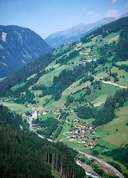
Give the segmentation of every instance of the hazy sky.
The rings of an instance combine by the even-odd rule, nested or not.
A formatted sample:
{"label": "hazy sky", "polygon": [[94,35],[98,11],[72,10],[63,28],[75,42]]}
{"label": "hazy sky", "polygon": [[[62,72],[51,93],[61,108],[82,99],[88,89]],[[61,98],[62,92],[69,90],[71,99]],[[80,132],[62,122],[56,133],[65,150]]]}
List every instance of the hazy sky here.
{"label": "hazy sky", "polygon": [[77,25],[81,23],[88,23],[93,22],[102,18],[109,16],[118,16],[128,11],[128,0],[0,0],[0,24],[3,25],[17,25],[30,28],[39,34],[43,37],[45,37],[54,32],[66,29],[73,26]]}

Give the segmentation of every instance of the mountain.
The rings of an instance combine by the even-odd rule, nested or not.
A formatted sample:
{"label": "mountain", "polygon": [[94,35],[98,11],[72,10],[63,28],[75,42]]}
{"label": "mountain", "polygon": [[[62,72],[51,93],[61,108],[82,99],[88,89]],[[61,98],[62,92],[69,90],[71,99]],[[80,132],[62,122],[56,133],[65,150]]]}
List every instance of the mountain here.
{"label": "mountain", "polygon": [[87,34],[91,31],[94,30],[99,27],[110,22],[115,20],[115,18],[109,17],[108,17],[94,23],[86,24],[80,24],[76,26],[71,28],[64,31],[57,32],[52,34],[45,39],[48,44],[52,47],[55,48],[59,47],[65,43],[72,43],[78,41]]}
{"label": "mountain", "polygon": [[124,17],[128,17],[128,12],[125,13],[120,16],[121,18]]}
{"label": "mountain", "polygon": [[[0,102],[5,106],[18,113],[23,115],[24,119],[33,131],[41,136],[46,138],[51,141],[58,142],[62,142],[68,146],[79,152],[88,153],[97,157],[101,158],[119,170],[126,177],[128,177],[128,173],[127,169],[128,165],[128,138],[127,140],[128,127],[128,52],[127,48],[128,44],[128,17],[124,17],[96,29],[81,39],[81,42],[65,45],[60,48],[54,49],[52,54],[40,58],[25,66],[25,67],[14,74],[8,77],[0,83]],[[94,159],[86,160],[85,157],[82,161],[91,166],[103,178],[108,177],[119,176],[110,171],[105,172],[110,175],[104,176],[103,167],[99,163],[100,169],[95,164]],[[31,118],[35,112],[38,116],[30,125]]]}
{"label": "mountain", "polygon": [[0,77],[4,77],[17,70],[21,68],[21,67],[35,59],[39,58],[39,57],[48,53],[51,52],[51,48],[47,44],[41,37],[31,30],[27,28],[23,28],[18,26],[14,26],[12,25],[6,26],[0,25]]}

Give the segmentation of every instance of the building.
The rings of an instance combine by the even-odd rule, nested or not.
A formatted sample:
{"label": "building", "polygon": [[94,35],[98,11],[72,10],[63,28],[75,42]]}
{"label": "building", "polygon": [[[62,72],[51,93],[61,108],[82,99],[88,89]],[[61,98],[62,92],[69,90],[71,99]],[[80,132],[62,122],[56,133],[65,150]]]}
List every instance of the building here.
{"label": "building", "polygon": [[38,112],[36,110],[32,113],[32,117],[30,117],[34,120],[36,120],[38,117]]}
{"label": "building", "polygon": [[86,65],[87,62],[85,61],[80,61],[80,63],[78,64],[82,65]]}

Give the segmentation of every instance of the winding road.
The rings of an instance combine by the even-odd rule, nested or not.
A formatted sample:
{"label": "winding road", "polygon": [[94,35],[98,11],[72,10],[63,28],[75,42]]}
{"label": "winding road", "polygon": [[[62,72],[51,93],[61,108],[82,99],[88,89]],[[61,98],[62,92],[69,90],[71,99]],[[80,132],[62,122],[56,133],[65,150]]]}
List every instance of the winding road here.
{"label": "winding road", "polygon": [[109,171],[110,169],[110,173],[111,171],[114,175],[119,177],[120,178],[125,178],[121,172],[120,172],[114,167],[101,159],[86,153],[80,152],[79,153],[83,155],[88,159],[91,160],[98,162],[96,163],[99,164],[99,165],[104,167],[108,169]]}
{"label": "winding road", "polygon": [[92,168],[91,166],[86,164],[86,163],[81,162],[80,160],[76,160],[76,164],[85,170],[85,174],[93,178],[101,178]]}

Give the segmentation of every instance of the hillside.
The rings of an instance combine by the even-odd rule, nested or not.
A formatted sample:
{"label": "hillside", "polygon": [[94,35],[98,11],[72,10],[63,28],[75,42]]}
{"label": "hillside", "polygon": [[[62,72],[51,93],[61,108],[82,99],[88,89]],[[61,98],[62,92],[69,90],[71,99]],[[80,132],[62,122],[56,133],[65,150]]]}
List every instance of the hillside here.
{"label": "hillside", "polygon": [[29,63],[34,60],[38,58],[43,55],[47,54],[47,53],[51,52],[51,49],[47,44],[41,37],[31,30],[26,28],[11,25],[7,26],[0,25],[0,77],[4,77],[17,70],[24,66],[25,64]]}
{"label": "hillside", "polygon": [[[23,129],[20,129],[14,124],[17,123],[18,117],[17,119],[18,115],[14,117],[14,113],[12,113],[6,108],[2,106],[0,106],[0,138],[1,142],[0,153],[0,159],[1,157],[0,166],[1,170],[0,174],[1,178],[6,177],[8,177],[12,178],[17,177],[17,178],[22,177],[27,178],[31,176],[31,178],[40,178],[38,177],[47,178],[56,178],[56,176],[60,177],[75,178],[80,178],[78,177],[84,178],[85,176],[84,170],[83,170],[78,166],[75,163],[74,158],[77,154],[77,152],[76,152],[60,143],[55,144],[53,143],[48,142],[47,140],[38,138],[38,136],[33,133],[28,131],[29,130],[24,131]],[[12,119],[12,122],[8,121]],[[16,164],[14,164],[14,161],[16,161]],[[69,168],[70,165],[70,170]]]}
{"label": "hillside", "polygon": [[[31,64],[31,67],[27,66],[22,70],[4,80],[0,83],[1,97],[2,104],[21,114],[28,123],[30,128],[42,136],[55,141],[60,141],[72,148],[78,151],[87,152],[105,160],[115,167],[127,177],[128,173],[127,169],[128,165],[126,157],[128,149],[127,148],[128,140],[127,136],[128,130],[128,113],[127,115],[128,103],[128,53],[127,49],[128,41],[128,17],[125,17],[97,29],[89,35],[85,36],[81,41],[75,44],[69,44],[54,50],[52,55],[47,57],[47,63],[44,64],[44,58]],[[116,156],[112,153],[117,153]]]}
{"label": "hillside", "polygon": [[64,44],[69,44],[75,42],[80,41],[80,39],[90,32],[95,30],[97,28],[105,24],[110,23],[110,22],[115,20],[116,19],[109,17],[111,18],[105,18],[94,23],[86,24],[80,24],[76,26],[71,28],[64,31],[57,32],[50,35],[46,38],[46,42],[53,48],[55,48],[59,47]]}

